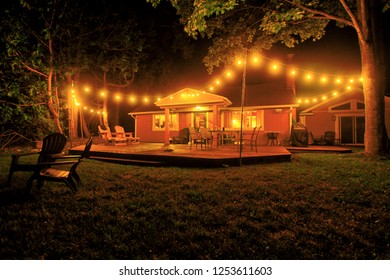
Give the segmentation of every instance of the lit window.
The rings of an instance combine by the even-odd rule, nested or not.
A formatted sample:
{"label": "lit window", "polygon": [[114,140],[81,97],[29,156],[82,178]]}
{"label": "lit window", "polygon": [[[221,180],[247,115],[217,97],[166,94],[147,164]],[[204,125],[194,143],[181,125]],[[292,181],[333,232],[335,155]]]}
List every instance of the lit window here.
{"label": "lit window", "polygon": [[[249,130],[259,126],[260,125],[260,121],[258,116],[258,112],[254,111],[248,111],[243,113],[243,129],[245,130]],[[239,129],[241,125],[240,122],[241,118],[241,113],[239,112],[233,112],[234,116],[232,120],[232,128]]]}
{"label": "lit window", "polygon": [[[158,131],[165,130],[165,125],[166,123],[165,118],[165,114],[159,114],[157,115],[153,115],[153,130]],[[170,114],[169,117],[169,129],[172,130],[178,130],[178,118],[177,114]]]}

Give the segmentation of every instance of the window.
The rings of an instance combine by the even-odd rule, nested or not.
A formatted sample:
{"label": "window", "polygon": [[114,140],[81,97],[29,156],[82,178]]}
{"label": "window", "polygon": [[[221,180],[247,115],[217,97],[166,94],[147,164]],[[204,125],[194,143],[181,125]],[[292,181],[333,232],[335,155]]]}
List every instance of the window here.
{"label": "window", "polygon": [[357,102],[357,109],[360,110],[364,110],[365,108],[365,103],[359,102]]}
{"label": "window", "polygon": [[[244,111],[243,116],[243,129],[245,130],[249,130],[255,127],[261,126],[260,122],[259,113],[256,111]],[[241,112],[237,111],[239,112],[232,112],[232,116],[231,125],[232,128],[239,129],[241,125]]]}
{"label": "window", "polygon": [[341,110],[350,110],[351,108],[351,103],[347,102],[349,103],[345,103],[331,108],[332,111]]}
{"label": "window", "polygon": [[[159,114],[157,115],[153,115],[153,130],[156,131],[160,131],[165,130],[166,121],[165,118],[165,114]],[[170,114],[169,117],[169,129],[172,130],[178,130],[178,115],[176,114]]]}

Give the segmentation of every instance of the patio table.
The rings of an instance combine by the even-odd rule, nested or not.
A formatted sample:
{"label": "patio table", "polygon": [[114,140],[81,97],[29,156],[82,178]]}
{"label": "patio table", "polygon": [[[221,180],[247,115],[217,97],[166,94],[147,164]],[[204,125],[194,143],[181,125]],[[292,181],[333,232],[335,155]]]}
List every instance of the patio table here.
{"label": "patio table", "polygon": [[275,145],[279,145],[278,137],[279,131],[266,131],[267,135],[267,141],[265,145],[268,145],[269,142],[271,146]]}

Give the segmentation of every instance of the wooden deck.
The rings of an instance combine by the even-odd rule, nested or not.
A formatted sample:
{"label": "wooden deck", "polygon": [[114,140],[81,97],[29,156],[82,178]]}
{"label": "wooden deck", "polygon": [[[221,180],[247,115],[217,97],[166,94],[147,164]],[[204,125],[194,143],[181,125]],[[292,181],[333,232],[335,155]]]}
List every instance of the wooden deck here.
{"label": "wooden deck", "polygon": [[[131,164],[155,166],[172,166],[195,167],[209,167],[240,166],[240,155],[237,146],[231,145],[227,145],[216,147],[212,147],[212,149],[203,149],[193,146],[191,150],[188,145],[182,144],[177,144],[165,145],[162,143],[142,143],[131,145],[114,145],[94,144],[91,149],[90,154],[91,159],[113,162],[124,164]],[[257,153],[254,151],[250,151],[250,147],[244,147],[241,156],[241,164],[255,164],[269,162],[283,162],[291,160],[291,154],[288,150],[281,146],[260,146]],[[74,147],[69,150],[69,154],[80,154],[84,148],[84,145]]]}
{"label": "wooden deck", "polygon": [[[124,145],[106,145],[102,143],[97,143],[92,146],[89,158],[93,159],[124,164],[131,164],[149,166],[168,166],[191,167],[213,167],[236,166],[243,165],[291,161],[291,153],[293,152],[314,150],[318,151],[347,152],[351,152],[351,150],[338,147],[326,147],[320,148],[316,146],[305,148],[274,146],[258,146],[258,152],[250,150],[250,147],[244,146],[240,157],[239,149],[236,145],[213,146],[212,149],[201,149],[199,145],[197,149],[194,145],[191,150],[189,145],[181,144],[176,144],[166,145],[162,143],[144,143]],[[71,148],[69,154],[80,154],[84,148],[84,144]]]}

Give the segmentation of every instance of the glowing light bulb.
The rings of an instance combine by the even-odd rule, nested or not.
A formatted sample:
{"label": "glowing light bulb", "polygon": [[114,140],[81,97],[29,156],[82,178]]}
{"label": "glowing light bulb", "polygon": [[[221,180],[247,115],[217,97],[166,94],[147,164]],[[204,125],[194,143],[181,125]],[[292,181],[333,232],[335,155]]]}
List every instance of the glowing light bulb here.
{"label": "glowing light bulb", "polygon": [[322,100],[326,100],[327,98],[327,96],[322,96]]}
{"label": "glowing light bulb", "polygon": [[332,96],[337,96],[338,94],[337,90],[336,92],[335,90],[332,94],[334,95]]}
{"label": "glowing light bulb", "polygon": [[323,83],[327,83],[328,79],[326,76],[323,76],[321,79],[322,84]]}

